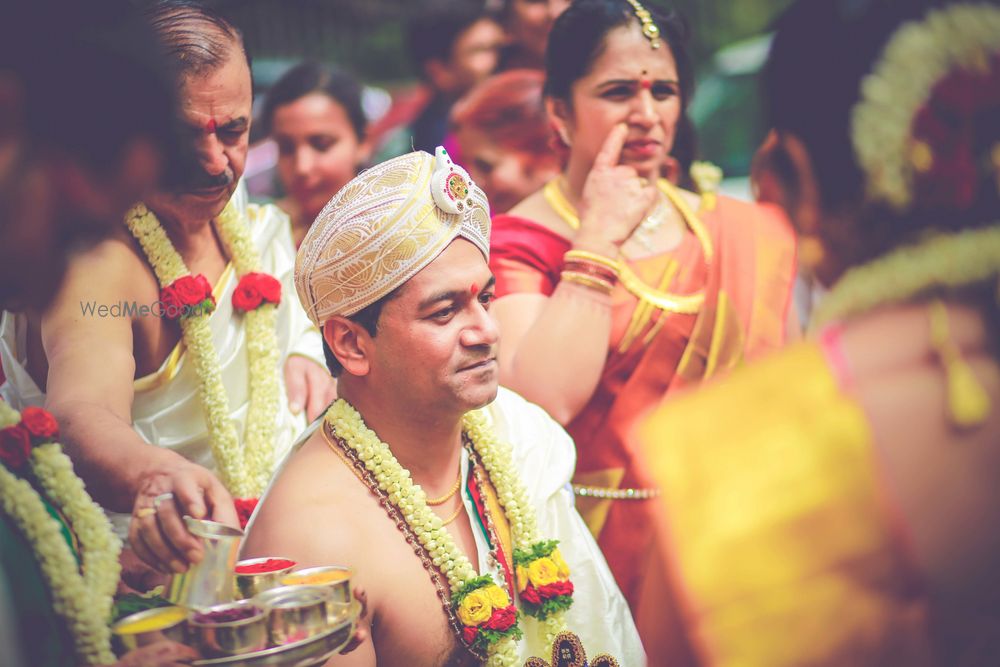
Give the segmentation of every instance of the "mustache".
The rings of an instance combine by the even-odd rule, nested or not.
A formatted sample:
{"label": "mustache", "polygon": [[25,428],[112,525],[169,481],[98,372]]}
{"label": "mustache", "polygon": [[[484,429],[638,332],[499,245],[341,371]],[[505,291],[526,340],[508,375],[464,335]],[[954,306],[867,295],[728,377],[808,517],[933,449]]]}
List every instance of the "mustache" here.
{"label": "mustache", "polygon": [[477,346],[477,348],[480,353],[474,357],[464,360],[459,366],[459,368],[466,368],[486,361],[497,357],[497,350],[496,346],[482,345],[484,346]]}
{"label": "mustache", "polygon": [[186,176],[182,185],[183,190],[201,190],[216,189],[225,186],[229,186],[234,182],[235,178],[232,170],[228,168],[218,174],[210,174],[199,168]]}
{"label": "mustache", "polygon": [[181,194],[191,191],[214,189],[231,185],[236,179],[232,169],[229,165],[220,174],[209,174],[204,168],[197,154],[192,148],[181,143],[175,150],[174,154],[169,157],[163,180],[162,187],[167,191]]}

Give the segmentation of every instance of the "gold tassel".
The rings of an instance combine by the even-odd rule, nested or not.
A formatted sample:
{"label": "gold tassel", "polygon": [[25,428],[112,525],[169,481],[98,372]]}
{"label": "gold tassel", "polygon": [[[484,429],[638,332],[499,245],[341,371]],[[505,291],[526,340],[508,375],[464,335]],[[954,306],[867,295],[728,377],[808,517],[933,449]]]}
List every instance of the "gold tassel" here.
{"label": "gold tassel", "polygon": [[975,376],[972,370],[962,357],[957,346],[951,338],[947,310],[940,301],[936,300],[930,304],[929,313],[932,345],[939,357],[946,373],[946,387],[948,414],[953,424],[961,428],[970,428],[983,423],[990,413],[991,405],[990,398]]}

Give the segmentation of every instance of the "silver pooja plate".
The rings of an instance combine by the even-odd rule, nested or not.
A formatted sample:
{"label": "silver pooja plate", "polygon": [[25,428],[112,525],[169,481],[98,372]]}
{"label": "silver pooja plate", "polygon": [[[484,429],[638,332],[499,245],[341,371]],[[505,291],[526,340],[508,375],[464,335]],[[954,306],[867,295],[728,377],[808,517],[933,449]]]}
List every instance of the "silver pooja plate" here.
{"label": "silver pooja plate", "polygon": [[362,608],[358,601],[353,600],[346,617],[340,622],[330,627],[322,633],[301,641],[274,647],[246,654],[193,661],[192,666],[199,667],[313,667],[324,663],[339,652],[348,642],[353,635],[356,621]]}

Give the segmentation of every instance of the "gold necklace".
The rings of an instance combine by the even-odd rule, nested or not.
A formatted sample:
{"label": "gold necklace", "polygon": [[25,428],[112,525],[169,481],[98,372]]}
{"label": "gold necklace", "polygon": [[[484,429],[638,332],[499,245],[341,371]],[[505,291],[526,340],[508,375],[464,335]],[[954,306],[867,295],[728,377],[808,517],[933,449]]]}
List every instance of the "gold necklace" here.
{"label": "gold necklace", "polygon": [[[644,283],[625,262],[619,260],[620,267],[619,280],[624,288],[637,298],[665,311],[686,314],[693,314],[698,312],[704,303],[705,296],[703,291],[687,295],[675,294],[656,289]],[[665,179],[659,179],[658,184],[659,189],[677,209],[685,223],[695,236],[702,248],[706,263],[710,263],[714,255],[714,249],[707,229],[673,185]],[[543,196],[552,209],[575,231],[579,229],[580,225],[578,214],[560,185],[561,176],[548,182],[543,189]]]}
{"label": "gold necklace", "polygon": [[442,520],[442,525],[446,526],[452,523],[460,514],[465,508],[464,503],[460,502],[454,513],[448,518]]}
{"label": "gold necklace", "polygon": [[425,501],[428,505],[437,506],[442,504],[454,496],[459,490],[461,483],[461,468],[454,484],[446,494],[436,499],[426,499]]}

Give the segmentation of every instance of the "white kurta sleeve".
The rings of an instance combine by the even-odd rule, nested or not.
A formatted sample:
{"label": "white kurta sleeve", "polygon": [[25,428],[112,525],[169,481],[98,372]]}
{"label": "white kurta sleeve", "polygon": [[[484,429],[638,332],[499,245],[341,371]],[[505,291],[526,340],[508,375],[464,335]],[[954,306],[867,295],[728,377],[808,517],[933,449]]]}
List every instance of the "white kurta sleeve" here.
{"label": "white kurta sleeve", "polygon": [[[515,464],[535,508],[540,532],[544,538],[559,540],[561,553],[569,566],[574,587],[574,601],[566,617],[568,629],[579,635],[589,656],[606,653],[615,657],[623,667],[640,667],[646,664],[646,658],[628,606],[615,581],[599,548],[575,507],[570,482],[575,468],[576,454],[572,439],[544,410],[508,390],[501,388],[498,399],[489,407],[498,431],[512,446]],[[541,628],[531,619],[524,624],[529,645],[534,649],[544,645]],[[538,655],[548,660],[549,656]]]}

